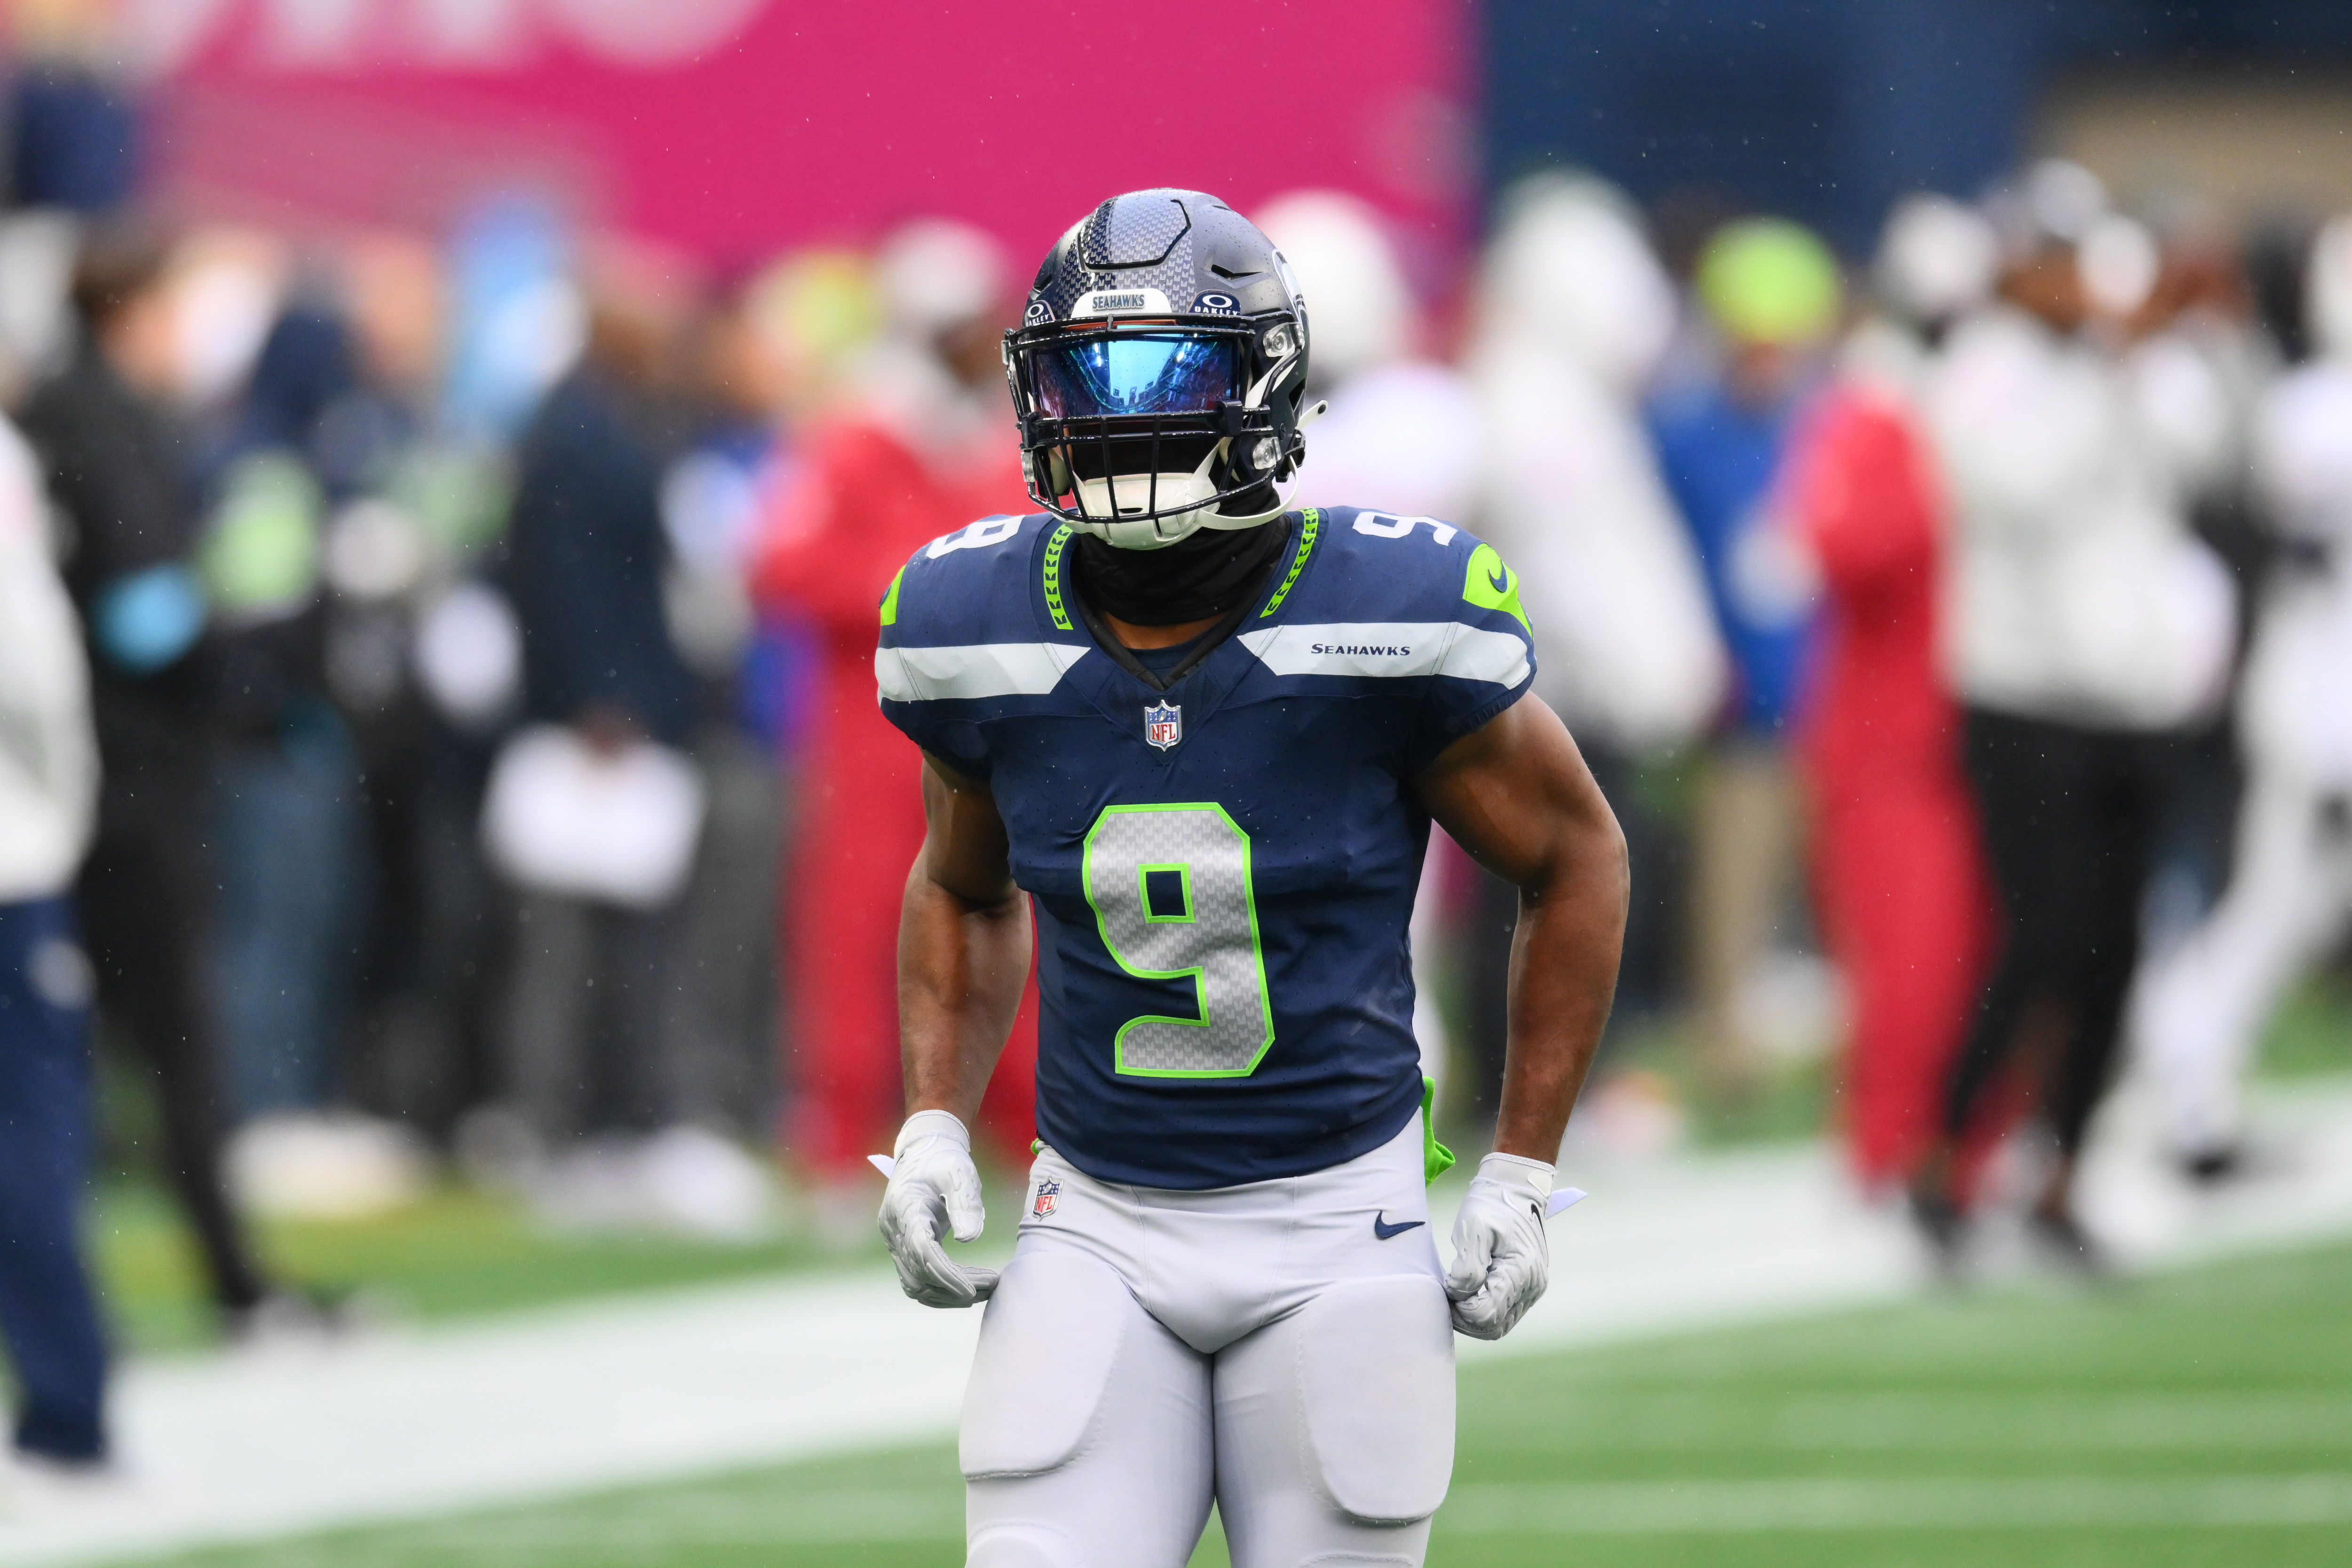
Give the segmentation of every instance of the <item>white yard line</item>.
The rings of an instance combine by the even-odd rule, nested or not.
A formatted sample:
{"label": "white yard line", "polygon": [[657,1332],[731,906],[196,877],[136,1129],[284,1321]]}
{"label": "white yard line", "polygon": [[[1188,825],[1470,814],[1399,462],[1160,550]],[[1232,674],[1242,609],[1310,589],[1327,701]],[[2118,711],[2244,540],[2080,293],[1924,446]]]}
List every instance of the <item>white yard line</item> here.
{"label": "white yard line", "polygon": [[[410,1518],[950,1435],[980,1314],[925,1310],[904,1301],[887,1273],[859,1273],[675,1291],[272,1353],[150,1361],[128,1367],[116,1392],[116,1426],[136,1483],[120,1494],[0,1528],[0,1568],[99,1563],[174,1547],[271,1537],[334,1525]],[[1526,1322],[1499,1346],[1460,1342],[1466,1360],[1896,1300],[1919,1289],[1922,1268],[1898,1215],[1861,1205],[1824,1147],[1679,1159],[1641,1169],[1577,1174],[1597,1195],[1554,1224],[1554,1288]],[[2263,1106],[2280,1170],[2213,1198],[2189,1194],[2149,1162],[2127,1096],[2110,1121],[2087,1180],[2088,1205],[2129,1260],[2148,1268],[2352,1232],[2352,1084],[2329,1083]]]}

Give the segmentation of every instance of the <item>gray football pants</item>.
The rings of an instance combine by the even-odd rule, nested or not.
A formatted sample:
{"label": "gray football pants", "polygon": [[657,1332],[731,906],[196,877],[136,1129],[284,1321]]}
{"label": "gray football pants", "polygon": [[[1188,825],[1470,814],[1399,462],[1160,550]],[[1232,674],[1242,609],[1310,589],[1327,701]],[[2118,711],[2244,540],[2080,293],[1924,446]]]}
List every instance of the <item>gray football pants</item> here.
{"label": "gray football pants", "polygon": [[1048,1149],[1034,1163],[1014,1257],[987,1310],[961,1423],[970,1568],[1182,1568],[1217,1503],[1236,1568],[1420,1564],[1451,1474],[1454,1417],[1453,1337],[1426,1203],[1419,1117],[1385,1145],[1348,1163],[1306,1176],[1192,1194],[1095,1183]]}

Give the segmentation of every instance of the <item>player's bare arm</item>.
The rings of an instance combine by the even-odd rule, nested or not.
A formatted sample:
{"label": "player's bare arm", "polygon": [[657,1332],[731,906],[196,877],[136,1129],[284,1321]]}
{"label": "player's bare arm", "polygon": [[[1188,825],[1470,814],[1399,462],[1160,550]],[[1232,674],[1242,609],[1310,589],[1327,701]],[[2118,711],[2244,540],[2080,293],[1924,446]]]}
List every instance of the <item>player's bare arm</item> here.
{"label": "player's bare arm", "polygon": [[1547,1163],[1555,1158],[1573,1105],[1597,1049],[1613,993],[1630,895],[1627,852],[1621,828],[1560,719],[1532,693],[1446,750],[1412,783],[1414,793],[1433,818],[1483,866],[1519,889],[1519,915],[1509,969],[1506,1061],[1495,1147],[1500,1152]]}
{"label": "player's bare arm", "polygon": [[908,874],[901,922],[899,957],[902,1055],[909,1114],[897,1142],[880,1222],[907,1293],[928,1306],[965,1307],[990,1297],[998,1280],[994,1270],[955,1263],[943,1248],[947,1235],[967,1242],[978,1238],[985,1223],[981,1184],[971,1153],[969,1130],[1013,1020],[1031,956],[1028,911],[1011,878],[1005,826],[986,787],[927,756],[922,783],[927,825],[925,845]]}
{"label": "player's bare arm", "polygon": [[1013,882],[1005,826],[986,786],[927,756],[921,779],[927,826],[924,847],[908,874],[899,939],[900,1018],[905,1089],[908,1111],[945,1110],[970,1125],[1012,1026],[1030,961],[1032,936],[1026,903]]}
{"label": "player's bare arm", "polygon": [[1542,700],[1529,694],[1444,751],[1413,782],[1414,793],[1432,816],[1484,865],[1519,889],[1520,910],[1509,970],[1506,1067],[1495,1150],[1483,1160],[1456,1220],[1445,1286],[1456,1330],[1477,1338],[1496,1339],[1509,1331],[1548,1288],[1549,1261],[1546,1226],[1559,1140],[1607,1020],[1630,894],[1623,836],[1563,725]]}

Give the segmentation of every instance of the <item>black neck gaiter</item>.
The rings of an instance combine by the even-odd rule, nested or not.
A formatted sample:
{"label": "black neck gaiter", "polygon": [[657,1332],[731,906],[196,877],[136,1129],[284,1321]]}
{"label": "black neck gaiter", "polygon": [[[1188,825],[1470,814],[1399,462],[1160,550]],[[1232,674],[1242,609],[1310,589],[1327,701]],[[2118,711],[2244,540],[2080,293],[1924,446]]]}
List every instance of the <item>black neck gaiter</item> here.
{"label": "black neck gaiter", "polygon": [[1075,541],[1077,582],[1090,605],[1115,618],[1137,626],[1169,626],[1212,618],[1230,610],[1253,590],[1267,563],[1278,554],[1290,534],[1286,521],[1279,521],[1239,531],[1202,529],[1175,545],[1155,550],[1120,550],[1092,535],[1081,533]]}

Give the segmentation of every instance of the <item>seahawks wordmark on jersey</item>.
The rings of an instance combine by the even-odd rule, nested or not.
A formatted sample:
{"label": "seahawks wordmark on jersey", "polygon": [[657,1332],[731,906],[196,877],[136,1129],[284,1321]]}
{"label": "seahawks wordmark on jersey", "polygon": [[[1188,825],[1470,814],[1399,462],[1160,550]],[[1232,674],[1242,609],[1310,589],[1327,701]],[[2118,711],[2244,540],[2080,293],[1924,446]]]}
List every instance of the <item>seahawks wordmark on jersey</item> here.
{"label": "seahawks wordmark on jersey", "polygon": [[1406,786],[1450,742],[1484,723],[1525,693],[1535,673],[1532,645],[1515,578],[1494,550],[1451,525],[1339,508],[1288,514],[1286,556],[1234,635],[1160,689],[1096,645],[1071,595],[1068,526],[1047,516],[984,519],[916,552],[885,595],[877,670],[884,715],[948,767],[989,784],[1009,832],[1013,872],[1037,912],[1041,1003],[1036,1123],[1045,1141],[1097,1180],[1198,1190],[1321,1170],[1380,1147],[1422,1103],[1407,930],[1430,824]]}

